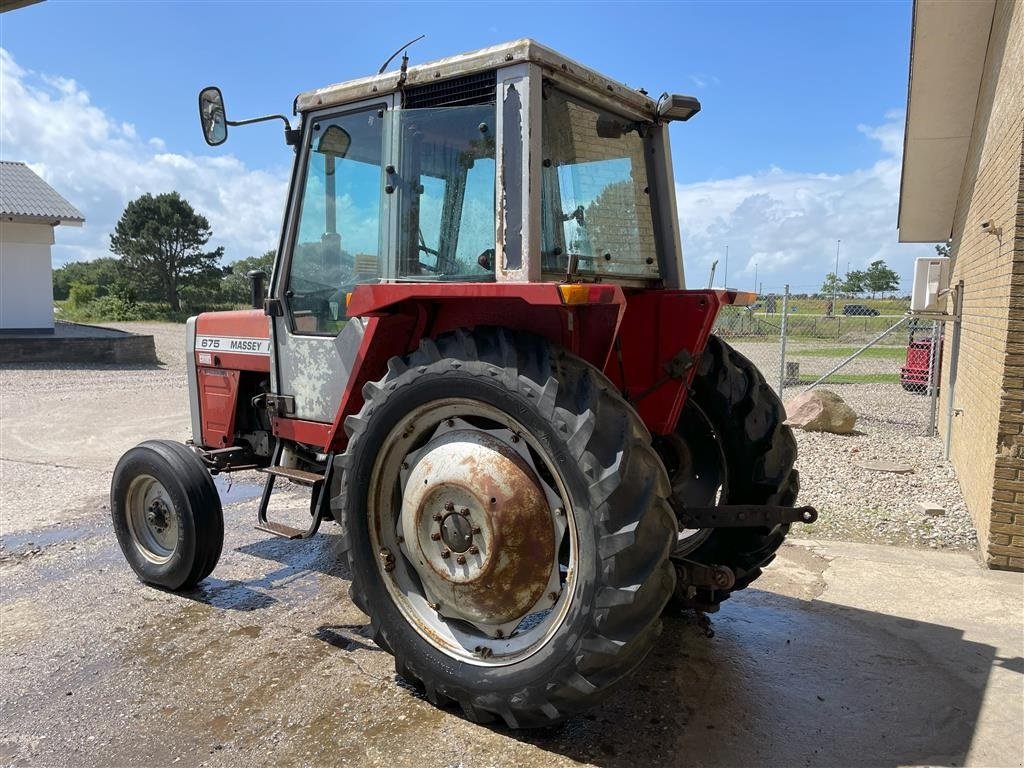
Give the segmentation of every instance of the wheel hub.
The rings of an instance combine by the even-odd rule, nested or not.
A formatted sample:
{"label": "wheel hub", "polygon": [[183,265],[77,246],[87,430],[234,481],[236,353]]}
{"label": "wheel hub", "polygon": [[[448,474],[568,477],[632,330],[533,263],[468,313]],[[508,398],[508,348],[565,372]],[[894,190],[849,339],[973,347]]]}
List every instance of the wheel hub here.
{"label": "wheel hub", "polygon": [[466,517],[460,514],[450,513],[442,519],[440,529],[441,538],[449,549],[454,552],[461,553],[465,552],[472,546],[473,536],[473,527]]}
{"label": "wheel hub", "polygon": [[483,431],[470,429],[457,429],[436,435],[410,461],[399,524],[403,550],[420,579],[425,595],[443,617],[465,620],[499,636],[539,603],[549,586],[556,554],[555,533],[548,499],[529,463],[510,445]]}
{"label": "wheel hub", "polygon": [[147,509],[146,518],[147,521],[157,534],[162,533],[167,529],[169,524],[168,519],[169,511],[161,499],[157,499],[152,502]]}

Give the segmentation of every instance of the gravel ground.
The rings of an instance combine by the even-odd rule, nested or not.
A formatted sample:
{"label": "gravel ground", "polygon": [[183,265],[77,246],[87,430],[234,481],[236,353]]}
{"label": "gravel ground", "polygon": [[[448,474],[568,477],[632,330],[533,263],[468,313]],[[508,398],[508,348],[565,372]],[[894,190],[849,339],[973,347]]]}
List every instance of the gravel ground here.
{"label": "gravel ground", "polygon": [[0,364],[0,532],[6,534],[86,518],[98,508],[105,508],[111,472],[121,454],[140,440],[140,436],[185,440],[190,436],[183,325],[162,323],[117,323],[110,327],[154,336],[159,365],[112,365]]}
{"label": "gravel ground", "polygon": [[[928,435],[930,398],[904,391],[898,382],[843,384],[830,382],[821,385],[842,397],[859,414],[854,434],[844,435],[796,431],[799,448],[798,468],[801,474],[800,502],[818,507],[820,519],[812,526],[800,526],[795,535],[939,549],[976,550],[976,533],[951,464],[943,458],[943,439]],[[823,374],[842,361],[845,357],[809,356],[807,350],[836,347],[834,343],[797,340],[787,343],[786,361],[799,361],[802,374]],[[734,346],[759,366],[776,390],[780,358],[777,344],[734,342]],[[859,358],[843,368],[840,375],[899,374],[902,358]],[[910,465],[912,473],[896,474],[866,469],[857,464],[878,461]],[[917,510],[917,502],[930,502],[942,507],[945,514],[933,517]],[[782,397],[787,401],[804,390],[804,386],[787,386]]]}

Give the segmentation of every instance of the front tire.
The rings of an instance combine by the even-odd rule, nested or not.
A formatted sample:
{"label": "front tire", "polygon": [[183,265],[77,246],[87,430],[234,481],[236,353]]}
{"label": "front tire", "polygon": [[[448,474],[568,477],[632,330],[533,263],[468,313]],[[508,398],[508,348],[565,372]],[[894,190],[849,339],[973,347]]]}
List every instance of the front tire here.
{"label": "front tire", "polygon": [[422,688],[434,704],[458,703],[471,721],[501,719],[512,728],[549,725],[593,705],[645,658],[661,628],[659,614],[674,590],[675,573],[667,557],[676,536],[675,517],[667,502],[668,480],[639,417],[591,366],[534,336],[494,328],[424,340],[416,353],[390,361],[387,376],[364,387],[364,408],[345,422],[351,440],[339,464],[332,505],[347,539],[353,601],[370,617],[376,643],[393,653],[398,674]]}
{"label": "front tire", "polygon": [[189,589],[208,576],[218,562],[223,546],[224,528],[220,498],[209,472],[196,454],[181,443],[165,440],[151,440],[132,448],[122,456],[114,471],[111,488],[111,511],[113,524],[121,550],[131,567],[142,581],[171,590]]}

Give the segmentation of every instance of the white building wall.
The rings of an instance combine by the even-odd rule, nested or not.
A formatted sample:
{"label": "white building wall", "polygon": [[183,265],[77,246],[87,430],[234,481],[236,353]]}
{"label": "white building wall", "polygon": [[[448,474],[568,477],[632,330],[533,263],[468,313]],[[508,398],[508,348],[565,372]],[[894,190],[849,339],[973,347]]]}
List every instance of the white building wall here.
{"label": "white building wall", "polygon": [[51,247],[54,241],[53,227],[48,224],[17,223],[0,221],[0,329],[54,329],[53,310]]}

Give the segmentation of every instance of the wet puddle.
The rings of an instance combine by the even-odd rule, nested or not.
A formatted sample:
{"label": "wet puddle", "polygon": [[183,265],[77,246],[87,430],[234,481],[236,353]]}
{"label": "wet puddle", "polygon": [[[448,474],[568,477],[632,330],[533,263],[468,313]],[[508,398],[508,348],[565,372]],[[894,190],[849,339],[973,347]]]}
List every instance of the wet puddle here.
{"label": "wet puddle", "polygon": [[80,541],[110,531],[110,526],[107,522],[100,523],[94,522],[89,524],[56,526],[22,533],[0,535],[0,549],[15,552],[28,549],[39,549],[57,544]]}
{"label": "wet puddle", "polygon": [[263,491],[263,485],[256,483],[241,482],[232,478],[230,474],[220,474],[214,477],[214,481],[221,499],[223,506],[260,497]]}

